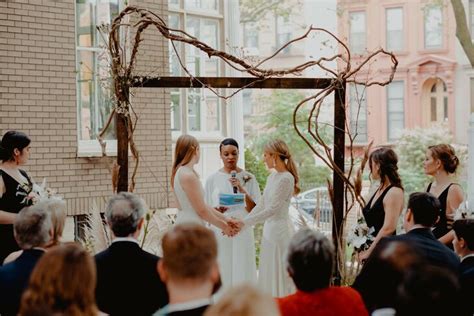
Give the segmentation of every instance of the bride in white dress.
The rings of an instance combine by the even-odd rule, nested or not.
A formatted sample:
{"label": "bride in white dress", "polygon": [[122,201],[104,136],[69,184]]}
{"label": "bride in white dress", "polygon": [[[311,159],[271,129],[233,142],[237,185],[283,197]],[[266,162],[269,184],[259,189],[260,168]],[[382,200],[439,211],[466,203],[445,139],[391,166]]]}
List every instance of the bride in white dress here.
{"label": "bride in white dress", "polygon": [[[225,217],[233,217],[239,219],[243,219],[254,207],[256,203],[260,198],[260,191],[258,183],[254,175],[238,167],[237,163],[239,159],[239,147],[237,142],[231,138],[227,138],[221,142],[219,149],[220,155],[224,166],[207,179],[205,188],[206,196],[206,202],[213,206],[219,206],[218,193],[233,194],[234,188],[240,193],[245,194],[245,205],[240,205],[232,206],[224,210]],[[216,231],[216,236],[218,243],[218,260],[224,289],[246,282],[255,283],[256,277],[255,243],[253,229],[250,227],[241,231],[238,235],[231,237],[223,236],[220,231]],[[235,178],[230,174],[235,171]]]}
{"label": "bride in white dress", "polygon": [[175,150],[175,160],[173,164],[171,181],[179,208],[176,220],[176,224],[187,222],[196,222],[204,225],[207,222],[221,229],[223,233],[229,236],[235,235],[239,229],[237,228],[240,224],[233,219],[227,218],[219,212],[205,203],[204,198],[204,190],[194,169],[194,165],[198,163],[200,155],[198,141],[193,136],[187,135],[182,135],[177,139]]}
{"label": "bride in white dress", "polygon": [[281,297],[293,293],[295,290],[294,285],[287,272],[286,265],[286,253],[291,238],[294,233],[294,229],[289,217],[289,208],[291,197],[299,192],[298,181],[298,176],[296,166],[292,159],[287,145],[282,140],[272,140],[264,147],[264,161],[268,168],[274,170],[267,179],[267,183],[262,196],[255,207],[251,212],[243,221],[244,227],[254,225],[258,223],[264,222],[263,232],[260,253],[258,283],[260,289],[274,297]]}

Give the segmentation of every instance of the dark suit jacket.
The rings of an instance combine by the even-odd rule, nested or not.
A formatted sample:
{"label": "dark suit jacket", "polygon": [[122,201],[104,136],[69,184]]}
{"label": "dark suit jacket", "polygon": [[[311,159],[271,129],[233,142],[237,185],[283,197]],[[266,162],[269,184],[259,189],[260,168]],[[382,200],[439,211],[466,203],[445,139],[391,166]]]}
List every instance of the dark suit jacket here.
{"label": "dark suit jacket", "polygon": [[436,266],[446,268],[458,275],[460,262],[458,256],[450,249],[436,239],[429,228],[416,228],[409,231],[408,233],[396,236],[386,237],[390,240],[395,240],[406,241],[416,249],[414,250],[419,250],[420,253],[427,262]]}
{"label": "dark suit jacket", "polygon": [[472,299],[472,295],[474,294],[474,257],[468,257],[463,260],[460,265],[460,275],[461,293],[462,305],[465,307],[467,314],[472,315],[474,314],[474,303]]}
{"label": "dark suit jacket", "polygon": [[20,256],[14,261],[0,267],[0,313],[2,316],[17,315],[21,301],[21,297],[28,284],[30,276],[37,262],[43,254],[44,250],[34,249],[24,250]]}
{"label": "dark suit jacket", "polygon": [[137,243],[130,241],[120,241],[114,243],[106,250],[96,255],[97,277],[96,300],[100,310],[111,315],[151,315],[158,309],[168,303],[168,297],[165,285],[161,280],[157,271],[157,265],[159,258],[141,249]]}

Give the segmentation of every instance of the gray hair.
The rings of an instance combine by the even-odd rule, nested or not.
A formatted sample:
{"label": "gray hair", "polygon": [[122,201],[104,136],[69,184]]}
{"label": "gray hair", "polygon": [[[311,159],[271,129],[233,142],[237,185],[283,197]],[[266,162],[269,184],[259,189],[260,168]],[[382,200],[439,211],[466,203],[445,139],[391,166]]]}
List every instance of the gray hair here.
{"label": "gray hair", "polygon": [[139,222],[144,216],[146,212],[146,207],[144,201],[136,195],[128,192],[121,192],[111,197],[107,204],[105,214],[107,222],[116,237],[127,237],[137,231]]}
{"label": "gray hair", "polygon": [[310,229],[302,229],[293,236],[289,246],[287,258],[287,268],[297,288],[302,291],[309,292],[329,286],[334,263],[334,247],[331,241],[321,233]]}
{"label": "gray hair", "polygon": [[50,213],[46,210],[47,206],[47,202],[39,202],[32,206],[24,208],[18,213],[14,223],[14,232],[15,238],[19,246],[23,249],[30,249],[36,247],[43,247],[49,242],[51,238],[52,222]]}

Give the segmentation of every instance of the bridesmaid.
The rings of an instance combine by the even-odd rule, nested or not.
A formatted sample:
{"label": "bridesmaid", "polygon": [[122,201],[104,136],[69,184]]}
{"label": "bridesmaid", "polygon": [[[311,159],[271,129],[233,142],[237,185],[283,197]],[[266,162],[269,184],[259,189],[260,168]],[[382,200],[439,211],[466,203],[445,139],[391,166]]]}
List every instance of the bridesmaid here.
{"label": "bridesmaid", "polygon": [[435,180],[429,184],[426,191],[438,197],[441,205],[441,209],[440,218],[433,231],[434,236],[446,245],[452,248],[452,242],[454,238],[452,227],[455,210],[459,207],[464,198],[462,189],[459,185],[453,182],[452,175],[456,171],[459,161],[452,146],[447,144],[440,144],[428,147],[423,165],[425,174],[432,176]]}
{"label": "bridesmaid", "polygon": [[[207,179],[205,188],[206,196],[206,203],[218,207],[218,193],[232,194],[235,187],[238,192],[245,195],[245,205],[233,206],[227,209],[223,209],[227,217],[234,217],[242,220],[253,208],[260,197],[260,191],[258,183],[254,175],[238,167],[237,163],[239,159],[239,146],[236,140],[229,138],[222,140],[219,149],[221,158],[224,166]],[[218,259],[224,288],[225,287],[231,287],[244,282],[255,282],[256,276],[255,244],[253,231],[250,227],[242,230],[239,234],[231,238],[223,235],[220,231],[216,230],[216,236],[219,248],[218,255]],[[235,177],[232,177],[232,172],[235,172]]]}
{"label": "bridesmaid", "polygon": [[26,195],[31,192],[33,184],[27,173],[23,170],[19,168],[25,165],[28,161],[30,153],[30,143],[31,141],[27,135],[21,132],[15,131],[7,131],[2,139],[0,146],[0,160],[2,161],[0,165],[0,266],[9,254],[20,249],[15,240],[13,233],[13,224],[17,214],[23,207],[31,205],[31,200],[25,199]]}
{"label": "bridesmaid", "polygon": [[380,181],[380,185],[362,211],[368,227],[373,227],[375,230],[373,234],[375,237],[374,241],[368,250],[359,253],[359,259],[362,263],[366,260],[377,244],[383,237],[395,234],[399,217],[402,211],[404,202],[403,187],[398,172],[398,159],[396,154],[391,148],[378,148],[371,153],[369,157],[369,164],[372,179]]}

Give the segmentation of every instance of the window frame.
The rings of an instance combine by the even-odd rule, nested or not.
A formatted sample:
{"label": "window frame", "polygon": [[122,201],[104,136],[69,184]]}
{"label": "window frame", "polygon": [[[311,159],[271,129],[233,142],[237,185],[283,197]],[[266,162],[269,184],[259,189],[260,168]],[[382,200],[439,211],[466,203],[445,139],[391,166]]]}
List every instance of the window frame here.
{"label": "window frame", "polygon": [[[387,84],[386,93],[386,106],[387,128],[387,141],[389,142],[393,142],[399,139],[398,137],[393,137],[393,132],[389,132],[391,131],[390,116],[391,113],[399,113],[401,112],[399,111],[390,111],[390,100],[402,100],[402,109],[401,113],[403,114],[403,118],[402,119],[403,125],[402,130],[405,129],[406,110],[405,107],[406,101],[405,103],[406,91],[405,82],[402,78],[398,80],[393,80],[388,86]],[[392,85],[395,83],[399,83],[401,86],[403,92],[403,96],[401,98],[399,97],[394,98],[390,96],[390,88],[394,86]]]}
{"label": "window frame", "polygon": [[[366,10],[353,10],[348,13],[349,29],[348,35],[349,41],[349,47],[351,51],[351,53],[353,53],[357,55],[363,55],[367,50],[368,43],[367,32],[367,14]],[[352,26],[351,22],[352,20],[352,16],[356,15],[359,14],[363,15],[364,19],[364,29],[363,33],[359,32],[355,33],[352,32]],[[354,49],[353,42],[352,37],[353,39],[353,34],[360,34],[360,33],[364,35],[364,46],[361,51]]]}
{"label": "window frame", "polygon": [[[405,11],[403,6],[392,6],[388,7],[385,7],[385,42],[387,50],[395,52],[403,52],[406,50],[405,35]],[[388,22],[388,15],[389,11],[393,11],[394,10],[400,10],[401,12],[402,19],[401,24],[401,29],[399,30],[401,35],[401,47],[398,49],[394,49],[389,47],[390,39],[389,33],[390,34]]]}
{"label": "window frame", "polygon": [[[203,98],[212,93],[203,89],[199,89],[201,97],[200,107],[201,109],[200,122],[201,130],[197,131],[190,130],[189,118],[188,114],[189,110],[189,96],[191,95],[190,88],[178,88],[179,93],[172,92],[180,96],[180,129],[171,129],[172,137],[175,140],[180,134],[188,133],[201,139],[219,139],[223,137],[225,130],[225,108],[223,102],[220,98],[217,99],[218,105],[217,113],[219,126],[218,130],[210,131],[202,130],[206,125],[206,120],[207,116],[202,115],[202,110],[206,111],[206,104]],[[180,28],[186,30],[187,21],[189,17],[195,18],[199,18],[200,23],[205,20],[215,20],[217,23],[217,40],[218,47],[222,47],[224,43],[225,28],[223,10],[224,12],[224,4],[221,0],[217,0],[218,11],[209,11],[197,8],[185,8],[185,0],[180,0],[178,6],[170,6],[168,12],[168,17],[177,14]],[[191,49],[182,43],[177,43],[177,48],[183,63],[187,66],[187,59],[189,52],[185,49]],[[217,69],[217,76],[223,76],[225,72],[224,64],[218,60]],[[204,53],[199,51],[200,61],[205,61],[204,57]],[[205,66],[204,62],[200,63],[199,71],[203,71]],[[183,70],[179,66],[179,76],[184,75]],[[171,59],[170,61],[170,70],[171,68]]]}
{"label": "window frame", "polygon": [[[82,127],[82,113],[81,109],[82,105],[81,98],[81,90],[79,82],[80,68],[80,51],[92,52],[94,61],[94,67],[97,68],[99,63],[96,55],[102,52],[101,46],[95,46],[96,43],[92,43],[90,47],[78,45],[77,40],[79,34],[78,29],[78,12],[77,3],[75,0],[74,5],[75,26],[74,29],[75,50],[76,84],[76,106],[77,128],[76,132],[77,142],[77,150],[76,157],[99,157],[103,156],[102,147],[97,139],[93,139],[85,140],[81,139]],[[117,139],[104,139],[106,145],[105,156],[117,156]],[[118,10],[119,12],[125,7],[124,0],[117,0],[118,4]],[[94,104],[98,105],[98,93],[94,91]],[[96,118],[98,118],[99,107],[95,106],[94,110]],[[94,83],[95,91],[100,90],[96,88],[100,85],[95,78]],[[95,15],[97,15],[97,3],[95,3],[94,8]],[[97,37],[99,31],[95,30],[94,30]],[[95,19],[94,15],[91,19]]]}

